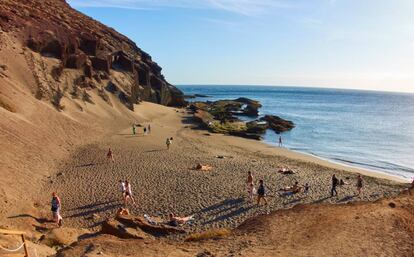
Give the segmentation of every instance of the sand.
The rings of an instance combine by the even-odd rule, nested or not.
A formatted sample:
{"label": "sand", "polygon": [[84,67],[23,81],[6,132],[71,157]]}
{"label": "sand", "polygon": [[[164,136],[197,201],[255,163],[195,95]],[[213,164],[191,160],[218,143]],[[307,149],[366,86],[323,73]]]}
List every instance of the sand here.
{"label": "sand", "polygon": [[[191,231],[196,231],[219,227],[227,227],[234,228],[248,218],[283,208],[289,208],[300,203],[344,203],[352,201],[373,201],[382,197],[397,194],[401,189],[402,185],[396,181],[383,179],[381,174],[369,174],[378,176],[364,176],[365,186],[362,195],[356,196],[356,178],[358,169],[337,165],[312,157],[282,149],[276,149],[260,142],[222,135],[207,133],[188,122],[190,116],[185,111],[161,106],[149,103],[142,103],[135,108],[140,117],[133,121],[144,125],[151,124],[151,133],[144,136],[142,127],[137,128],[137,135],[133,136],[131,127],[109,133],[98,141],[82,146],[76,150],[48,181],[43,191],[48,192],[56,191],[61,197],[63,204],[63,215],[67,226],[98,229],[101,221],[113,215],[117,209],[122,205],[119,180],[128,179],[131,184],[136,203],[127,205],[131,212],[138,215],[147,214],[165,219],[170,211],[180,215],[195,215],[195,222],[185,228]],[[259,179],[264,179],[268,192],[268,206],[258,206],[247,197],[246,180],[248,171],[253,172],[256,185]],[[301,184],[309,183],[310,191],[306,195],[302,193],[291,196],[280,196],[278,189],[292,185],[296,180]],[[330,198],[331,175],[335,173],[348,184],[338,188],[338,196]],[[281,166],[288,166],[298,173],[290,175],[283,175],[275,172]],[[193,169],[198,163],[213,166],[211,171],[201,171]],[[115,163],[106,160],[106,154],[109,147],[114,151]],[[165,143],[167,137],[174,137],[172,147],[168,151]]]}

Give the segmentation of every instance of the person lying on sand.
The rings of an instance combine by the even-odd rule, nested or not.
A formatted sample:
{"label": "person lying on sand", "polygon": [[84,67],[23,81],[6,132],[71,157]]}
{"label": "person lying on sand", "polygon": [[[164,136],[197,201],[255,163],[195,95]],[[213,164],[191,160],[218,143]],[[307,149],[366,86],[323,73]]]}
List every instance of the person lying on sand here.
{"label": "person lying on sand", "polygon": [[295,194],[300,192],[301,188],[298,183],[297,180],[294,184],[294,185],[288,187],[282,188],[279,190],[281,191],[289,193],[291,193]]}
{"label": "person lying on sand", "polygon": [[192,216],[183,217],[175,216],[172,212],[171,214],[170,212],[169,217],[168,225],[176,227],[176,226],[183,225],[190,221],[194,219],[194,217]]}
{"label": "person lying on sand", "polygon": [[210,171],[212,168],[212,166],[208,165],[197,164],[195,168],[194,168],[195,170],[206,171]]}
{"label": "person lying on sand", "polygon": [[277,171],[277,172],[285,175],[290,174],[295,174],[296,172],[287,167],[282,167],[282,168]]}

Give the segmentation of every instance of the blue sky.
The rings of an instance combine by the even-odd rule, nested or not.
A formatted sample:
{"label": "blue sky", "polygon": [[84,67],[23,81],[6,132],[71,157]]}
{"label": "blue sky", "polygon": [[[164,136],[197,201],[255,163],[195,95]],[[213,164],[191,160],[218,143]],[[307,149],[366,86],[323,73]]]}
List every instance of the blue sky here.
{"label": "blue sky", "polygon": [[162,67],[167,80],[174,84],[246,84],[308,86],[369,89],[414,92],[414,1],[408,0],[197,0],[68,0],[71,6],[130,37]]}

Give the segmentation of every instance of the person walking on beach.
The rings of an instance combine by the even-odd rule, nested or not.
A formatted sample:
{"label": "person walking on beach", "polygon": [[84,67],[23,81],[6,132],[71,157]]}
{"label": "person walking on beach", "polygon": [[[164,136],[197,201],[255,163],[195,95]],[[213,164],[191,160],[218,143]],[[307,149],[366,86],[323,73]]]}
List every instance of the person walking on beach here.
{"label": "person walking on beach", "polygon": [[147,133],[147,128],[145,126],[143,129],[144,135],[148,134]]}
{"label": "person walking on beach", "polygon": [[337,179],[335,174],[333,174],[332,179],[331,195],[332,198],[334,196],[334,192],[336,197],[338,194],[336,190],[336,188],[338,184],[338,179]]}
{"label": "person walking on beach", "polygon": [[135,200],[132,194],[132,192],[131,185],[128,180],[126,180],[125,183],[125,189],[126,189],[125,191],[124,204],[127,205],[128,199],[131,199],[133,203],[134,204],[135,204]]}
{"label": "person walking on beach", "polygon": [[133,124],[132,127],[132,131],[133,135],[136,135],[136,131],[135,124]]}
{"label": "person walking on beach", "polygon": [[119,181],[120,183],[120,187],[122,195],[122,200],[125,201],[126,189],[125,182],[121,180]]}
{"label": "person walking on beach", "polygon": [[253,176],[251,172],[252,171],[248,171],[247,181],[246,182],[248,193],[248,195],[251,201],[253,199],[254,187]]}
{"label": "person walking on beach", "polygon": [[148,125],[148,133],[149,135],[151,131],[151,127],[149,123]]}
{"label": "person walking on beach", "polygon": [[52,195],[51,205],[51,209],[53,217],[53,221],[57,224],[57,226],[61,227],[63,223],[63,220],[60,214],[61,206],[61,201],[59,197],[57,196],[56,192],[53,192]]}
{"label": "person walking on beach", "polygon": [[358,193],[358,195],[360,195],[363,187],[363,179],[361,175],[358,175],[357,179],[357,183],[356,185]]}
{"label": "person walking on beach", "polygon": [[113,153],[110,147],[107,154],[107,159],[113,162],[114,162],[114,158]]}
{"label": "person walking on beach", "polygon": [[259,186],[257,192],[258,197],[257,198],[257,205],[260,205],[261,199],[263,199],[265,203],[266,206],[268,204],[267,200],[265,196],[265,192],[264,181],[262,180],[259,181]]}
{"label": "person walking on beach", "polygon": [[169,150],[170,146],[172,143],[172,142],[169,137],[168,139],[167,137],[166,142],[167,150]]}
{"label": "person walking on beach", "polygon": [[279,138],[278,143],[279,147],[282,147],[283,145],[282,141],[282,137],[280,135]]}

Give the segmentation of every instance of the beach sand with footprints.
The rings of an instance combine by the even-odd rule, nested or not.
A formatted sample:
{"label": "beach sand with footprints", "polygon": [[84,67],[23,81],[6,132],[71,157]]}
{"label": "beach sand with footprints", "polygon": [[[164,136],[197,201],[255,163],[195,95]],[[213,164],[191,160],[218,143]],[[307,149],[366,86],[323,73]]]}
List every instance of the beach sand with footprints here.
{"label": "beach sand with footprints", "polygon": [[[288,208],[301,203],[345,203],[351,201],[373,201],[382,197],[396,194],[402,189],[402,185],[379,174],[372,173],[375,177],[364,176],[365,183],[363,194],[356,195],[356,179],[358,170],[367,176],[368,172],[327,162],[313,157],[269,146],[263,143],[245,139],[216,134],[211,134],[199,129],[190,122],[190,115],[183,109],[169,108],[149,103],[144,103],[136,107],[136,112],[140,114],[141,119],[133,121],[144,125],[151,124],[151,133],[143,135],[143,127],[137,127],[137,135],[132,135],[132,127],[106,134],[102,139],[79,148],[56,171],[44,188],[45,192],[57,191],[62,200],[65,226],[99,229],[100,222],[114,215],[117,209],[123,205],[119,180],[129,180],[137,204],[128,204],[127,208],[134,214],[153,216],[166,219],[171,211],[178,215],[194,215],[195,219],[192,223],[185,226],[189,231],[197,231],[220,227],[234,228],[249,217],[265,214],[276,209]],[[267,190],[269,205],[257,206],[255,201],[248,200],[246,183],[248,170],[253,173],[256,189],[259,179],[264,179]],[[281,196],[278,189],[293,185],[296,180],[301,185],[308,183],[310,187],[308,194],[300,193],[288,196]],[[331,177],[334,173],[347,184],[338,187],[339,196],[330,198]],[[294,170],[297,174],[283,175],[276,171],[285,165]],[[209,165],[213,168],[208,171],[195,170],[196,164]],[[113,151],[115,162],[107,161],[106,154],[110,146]],[[174,137],[172,147],[168,151],[165,142],[168,137]]]}

